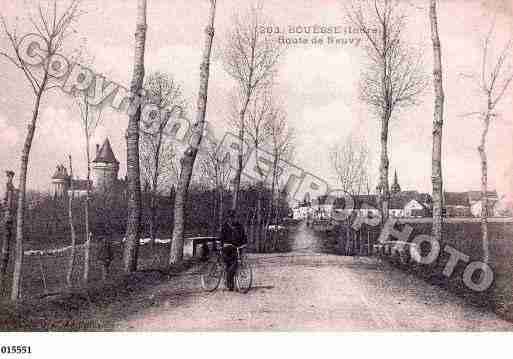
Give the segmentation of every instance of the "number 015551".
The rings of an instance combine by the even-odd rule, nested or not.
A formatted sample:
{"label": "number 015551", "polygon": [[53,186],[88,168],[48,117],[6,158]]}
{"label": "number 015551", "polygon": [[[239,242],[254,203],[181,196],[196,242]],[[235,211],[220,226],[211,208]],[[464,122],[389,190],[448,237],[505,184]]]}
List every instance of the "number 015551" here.
{"label": "number 015551", "polygon": [[0,355],[11,354],[31,354],[31,347],[27,345],[0,345]]}

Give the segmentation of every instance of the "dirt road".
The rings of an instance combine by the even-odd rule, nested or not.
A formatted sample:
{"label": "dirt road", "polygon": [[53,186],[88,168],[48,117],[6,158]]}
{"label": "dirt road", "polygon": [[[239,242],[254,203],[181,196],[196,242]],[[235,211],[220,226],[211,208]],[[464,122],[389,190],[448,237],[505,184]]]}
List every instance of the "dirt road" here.
{"label": "dirt road", "polygon": [[444,290],[429,284],[418,278],[382,263],[373,258],[354,258],[308,252],[308,248],[313,248],[314,237],[309,235],[309,229],[302,227],[298,233],[296,248],[301,250],[286,254],[271,254],[252,256],[255,275],[254,289],[245,295],[227,291],[223,288],[213,293],[206,293],[201,290],[198,277],[192,273],[171,280],[152,289],[142,300],[147,302],[143,309],[126,318],[120,318],[116,323],[114,330],[156,331],[183,330],[366,330],[387,331],[391,330],[472,331],[513,330],[513,324],[502,320],[489,311],[468,305],[463,300]]}

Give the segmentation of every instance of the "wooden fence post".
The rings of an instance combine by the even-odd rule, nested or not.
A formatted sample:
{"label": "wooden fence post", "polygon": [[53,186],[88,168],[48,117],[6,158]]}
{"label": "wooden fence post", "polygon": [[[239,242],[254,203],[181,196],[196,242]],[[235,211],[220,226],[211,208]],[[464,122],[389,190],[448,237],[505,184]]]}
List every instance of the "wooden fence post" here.
{"label": "wooden fence post", "polygon": [[7,272],[10,255],[10,250],[12,239],[12,231],[14,218],[15,202],[15,189],[13,184],[14,172],[12,171],[6,171],[7,180],[3,208],[4,212],[2,221],[3,231],[3,239],[0,254],[0,290],[4,288],[5,283],[5,279],[7,276]]}

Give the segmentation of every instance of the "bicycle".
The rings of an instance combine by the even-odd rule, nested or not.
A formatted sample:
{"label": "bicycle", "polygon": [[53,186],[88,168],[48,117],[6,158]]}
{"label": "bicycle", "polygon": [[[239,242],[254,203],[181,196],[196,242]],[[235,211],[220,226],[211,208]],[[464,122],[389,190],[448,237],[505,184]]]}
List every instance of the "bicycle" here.
{"label": "bicycle", "polygon": [[[217,248],[217,245],[214,252],[215,256],[207,262],[202,271],[201,278],[201,283],[204,290],[211,292],[215,291],[219,287],[222,278],[226,278],[226,265],[223,258],[222,248]],[[243,250],[247,246],[245,245],[237,247],[237,269],[235,275],[235,284],[237,291],[245,294],[249,291],[252,285],[253,275],[251,265],[248,263],[246,255]]]}

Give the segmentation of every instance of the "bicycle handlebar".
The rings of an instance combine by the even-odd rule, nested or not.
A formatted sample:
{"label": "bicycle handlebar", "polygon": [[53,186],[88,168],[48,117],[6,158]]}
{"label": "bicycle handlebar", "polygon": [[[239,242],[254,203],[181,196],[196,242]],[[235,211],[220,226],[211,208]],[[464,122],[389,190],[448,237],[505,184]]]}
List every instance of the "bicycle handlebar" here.
{"label": "bicycle handlebar", "polygon": [[[237,251],[237,255],[240,255],[242,249],[246,248],[247,246],[247,244],[244,244],[240,246],[236,246],[230,243],[226,243],[225,246],[231,246],[235,247]],[[222,247],[220,246],[216,246],[216,252],[221,253],[222,253]]]}

